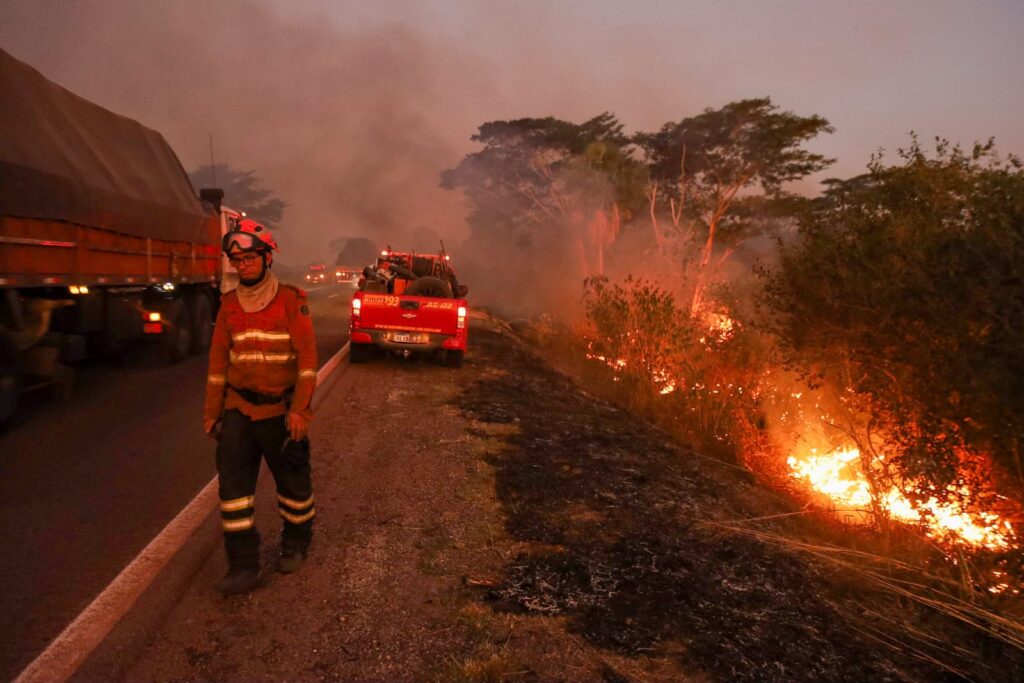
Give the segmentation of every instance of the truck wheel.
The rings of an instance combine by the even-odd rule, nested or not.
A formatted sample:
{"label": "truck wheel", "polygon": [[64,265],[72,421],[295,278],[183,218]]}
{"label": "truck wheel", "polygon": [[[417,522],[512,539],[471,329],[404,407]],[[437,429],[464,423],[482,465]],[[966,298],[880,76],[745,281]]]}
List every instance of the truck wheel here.
{"label": "truck wheel", "polygon": [[58,363],[55,368],[53,376],[51,379],[53,383],[51,391],[54,398],[66,402],[70,402],[73,394],[75,377],[74,369],[64,364]]}
{"label": "truck wheel", "polygon": [[213,324],[211,304],[209,299],[205,294],[199,293],[191,297],[189,309],[192,335],[190,353],[195,354],[201,354],[209,349],[213,333]]}
{"label": "truck wheel", "polygon": [[124,362],[127,349],[126,343],[116,341],[109,339],[105,333],[100,333],[95,335],[91,335],[88,340],[90,354],[110,363],[119,364]]}
{"label": "truck wheel", "polygon": [[18,370],[16,350],[13,344],[5,338],[4,331],[0,327],[0,427],[5,426],[17,412],[20,393],[20,374]]}
{"label": "truck wheel", "polygon": [[361,364],[366,362],[369,360],[372,348],[371,345],[350,343],[349,358],[350,364]]}
{"label": "truck wheel", "polygon": [[403,293],[408,296],[415,296],[445,298],[452,298],[453,294],[450,285],[442,279],[430,276],[418,278],[410,283]]}
{"label": "truck wheel", "polygon": [[192,342],[192,335],[190,327],[188,313],[184,304],[180,299],[174,299],[166,306],[165,320],[166,328],[163,334],[165,346],[171,363],[177,363],[181,361],[188,355]]}
{"label": "truck wheel", "polygon": [[0,367],[0,428],[4,427],[17,412],[19,399],[20,389],[17,375],[6,369]]}
{"label": "truck wheel", "polygon": [[450,349],[446,351],[446,355],[444,361],[445,366],[455,368],[462,368],[464,357],[464,350],[454,350]]}

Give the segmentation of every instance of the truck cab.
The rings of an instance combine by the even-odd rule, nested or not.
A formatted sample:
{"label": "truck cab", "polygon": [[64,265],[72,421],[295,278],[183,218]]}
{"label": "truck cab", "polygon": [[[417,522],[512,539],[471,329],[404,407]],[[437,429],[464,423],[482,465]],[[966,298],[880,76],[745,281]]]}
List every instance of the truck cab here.
{"label": "truck cab", "polygon": [[[222,275],[220,285],[220,290],[222,294],[226,294],[236,289],[239,283],[239,277],[236,269],[231,265],[227,255],[222,253],[221,256],[221,271]],[[221,228],[221,236],[236,229],[240,220],[244,217],[244,213],[222,205],[220,206]]]}

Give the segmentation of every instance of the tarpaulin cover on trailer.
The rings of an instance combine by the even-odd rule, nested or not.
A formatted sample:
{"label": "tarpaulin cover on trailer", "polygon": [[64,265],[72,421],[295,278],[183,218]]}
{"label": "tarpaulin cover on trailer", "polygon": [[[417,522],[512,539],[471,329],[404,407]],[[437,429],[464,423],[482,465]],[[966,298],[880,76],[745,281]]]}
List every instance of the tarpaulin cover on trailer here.
{"label": "tarpaulin cover on trailer", "polygon": [[0,49],[0,215],[66,221],[136,236],[197,243],[210,239],[203,228],[206,215],[178,158],[160,134],[132,120],[111,112],[76,95],[43,77],[39,72]]}

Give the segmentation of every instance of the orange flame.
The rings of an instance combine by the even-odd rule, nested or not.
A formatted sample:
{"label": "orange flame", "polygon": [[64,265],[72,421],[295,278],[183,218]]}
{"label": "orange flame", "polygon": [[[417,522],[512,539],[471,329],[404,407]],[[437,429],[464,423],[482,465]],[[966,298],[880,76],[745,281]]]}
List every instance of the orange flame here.
{"label": "orange flame", "polygon": [[[881,495],[878,504],[895,519],[907,523],[924,524],[928,535],[938,541],[957,543],[993,550],[1004,550],[1012,547],[1016,534],[1011,523],[990,512],[968,512],[951,503],[942,503],[933,497],[917,506],[895,487]],[[793,477],[804,481],[813,489],[825,495],[840,507],[854,511],[865,511],[871,504],[870,486],[864,473],[859,449],[846,447],[823,455],[812,449],[810,454],[802,457],[790,456],[787,461]],[[963,487],[953,491],[969,501],[971,492]]]}
{"label": "orange flame", "polygon": [[736,324],[734,320],[724,313],[709,310],[699,314],[707,329],[707,333],[699,339],[701,344],[714,343],[721,344],[731,339],[735,333]]}

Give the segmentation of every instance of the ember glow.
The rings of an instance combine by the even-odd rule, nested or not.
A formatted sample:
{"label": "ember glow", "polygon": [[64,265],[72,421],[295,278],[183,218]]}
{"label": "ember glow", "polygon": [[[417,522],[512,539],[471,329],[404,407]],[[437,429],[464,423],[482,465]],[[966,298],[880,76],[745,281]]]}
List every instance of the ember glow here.
{"label": "ember glow", "polygon": [[[739,324],[724,311],[705,308],[697,314],[696,319],[703,324],[704,330],[698,340],[703,351],[713,352],[716,346],[727,344],[734,336]],[[661,396],[672,394],[678,390],[716,394],[743,393],[743,387],[735,387],[731,384],[717,384],[711,389],[699,382],[688,387],[685,378],[664,368],[656,368],[651,371],[650,380]],[[603,363],[614,371],[613,381],[620,381],[619,373],[629,367],[629,361],[622,357],[615,358],[593,352],[594,342],[590,340],[585,358]]]}
{"label": "ember glow", "polygon": [[[969,513],[949,503],[941,503],[934,497],[916,506],[897,489],[893,488],[879,498],[878,504],[894,519],[910,524],[923,524],[929,537],[938,541],[994,550],[1009,549],[1015,540],[1015,532],[1010,522],[991,512]],[[845,448],[822,454],[813,448],[809,454],[800,457],[790,456],[787,460],[792,477],[803,481],[816,491],[827,496],[839,509],[856,512],[866,512],[871,506],[870,486],[862,468],[863,464],[859,450],[855,448]],[[969,500],[969,491],[961,489],[955,492]]]}
{"label": "ember glow", "polygon": [[610,359],[602,355],[587,353],[586,358],[591,360],[595,360],[606,363],[610,368],[621,370],[627,366],[627,362],[625,358]]}
{"label": "ember glow", "polygon": [[[651,381],[658,387],[659,395],[664,395],[674,392],[677,387],[676,381],[664,370],[657,370],[652,373]],[[615,371],[620,371],[626,368],[628,364],[627,360],[623,358],[611,359],[599,354],[587,353],[586,358],[592,360],[603,362]],[[616,375],[613,379],[617,382],[620,378]]]}
{"label": "ember glow", "polygon": [[730,316],[725,313],[709,310],[698,314],[708,331],[699,340],[701,344],[721,344],[730,340],[735,333],[736,323]]}

